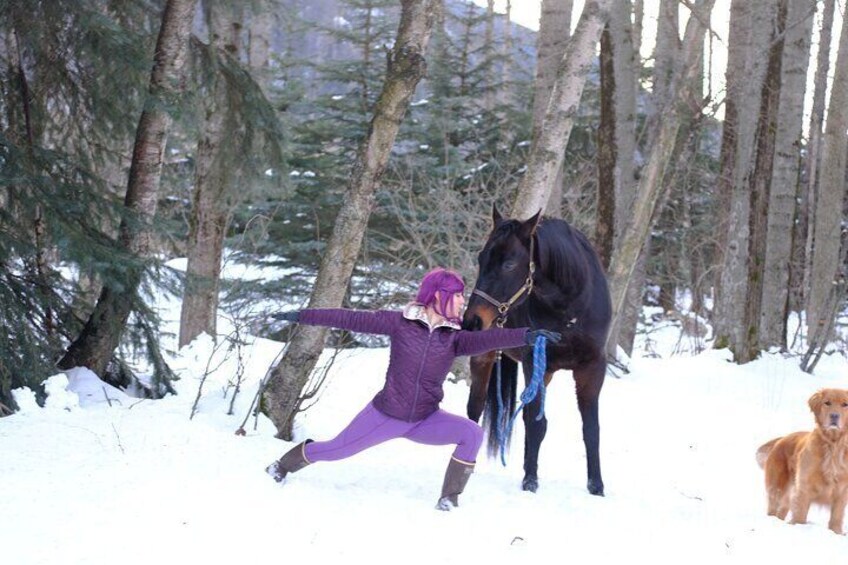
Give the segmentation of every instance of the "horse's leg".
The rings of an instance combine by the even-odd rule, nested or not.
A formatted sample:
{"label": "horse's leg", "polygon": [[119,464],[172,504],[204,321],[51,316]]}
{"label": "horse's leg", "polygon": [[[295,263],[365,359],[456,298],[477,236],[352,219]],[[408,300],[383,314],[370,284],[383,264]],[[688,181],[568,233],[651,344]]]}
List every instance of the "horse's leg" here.
{"label": "horse's leg", "polygon": [[598,399],[603,382],[606,368],[606,363],[604,359],[600,359],[573,371],[575,381],[578,406],[582,420],[582,430],[587,460],[588,489],[591,494],[604,496],[604,486],[601,475],[599,451],[599,422]]}
{"label": "horse's leg", "polygon": [[[522,490],[536,492],[538,488],[538,460],[540,448],[547,431],[547,420],[546,415],[537,420],[539,414],[541,410],[541,391],[534,400],[524,407],[522,415],[525,427],[524,478],[522,482]],[[532,361],[525,359],[523,366],[525,377],[525,384],[529,384],[532,378]],[[544,376],[545,385],[549,385],[552,373],[546,372]]]}
{"label": "horse's leg", "polygon": [[470,362],[471,383],[469,399],[467,405],[467,414],[468,418],[478,423],[487,401],[487,393],[490,377],[495,360],[495,352],[490,352],[485,354],[471,357]]}

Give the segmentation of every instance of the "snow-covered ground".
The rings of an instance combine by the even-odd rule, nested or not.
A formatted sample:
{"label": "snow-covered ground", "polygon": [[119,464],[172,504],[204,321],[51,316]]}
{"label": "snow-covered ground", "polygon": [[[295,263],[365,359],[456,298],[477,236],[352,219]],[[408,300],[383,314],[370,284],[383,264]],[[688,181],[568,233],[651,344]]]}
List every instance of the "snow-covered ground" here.
{"label": "snow-covered ground", "polygon": [[[445,513],[434,509],[451,448],[425,447],[398,439],[341,462],[314,464],[278,486],[264,472],[265,466],[295,444],[274,439],[275,430],[267,418],[249,419],[245,437],[236,435],[263,376],[283,344],[251,337],[243,352],[245,382],[228,416],[238,356],[203,337],[173,356],[178,395],[154,401],[130,398],[82,369],[49,377],[47,406],[39,408],[27,390],[16,391],[21,411],[0,421],[0,562],[5,564],[296,563],[633,563],[844,563],[848,556],[848,538],[828,531],[825,511],[812,511],[809,524],[793,526],[766,516],[762,474],[753,457],[757,446],[775,436],[813,426],[806,399],[820,387],[848,387],[848,362],[839,354],[824,357],[812,377],[797,369],[798,360],[771,353],[745,366],[733,365],[726,351],[710,351],[697,355],[669,355],[680,346],[677,328],[654,331],[650,344],[641,343],[629,375],[607,379],[601,398],[601,457],[607,496],[590,496],[585,489],[585,458],[570,374],[557,373],[547,396],[548,431],[540,459],[540,488],[536,494],[521,492],[523,428],[518,420],[507,467],[482,456],[456,511]],[[319,402],[297,419],[297,438],[331,438],[380,388],[387,360],[387,349],[344,350],[333,366]],[[444,408],[463,414],[468,385],[448,383]],[[165,303],[164,320],[173,325],[179,317],[178,305]],[[194,419],[189,418],[206,367],[214,369],[206,378]]]}

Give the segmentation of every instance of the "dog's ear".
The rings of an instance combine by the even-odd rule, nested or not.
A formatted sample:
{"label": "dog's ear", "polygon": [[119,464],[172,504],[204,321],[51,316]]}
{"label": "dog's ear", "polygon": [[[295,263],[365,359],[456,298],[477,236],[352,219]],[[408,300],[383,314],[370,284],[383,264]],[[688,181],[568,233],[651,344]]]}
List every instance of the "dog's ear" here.
{"label": "dog's ear", "polygon": [[808,401],[809,406],[811,410],[814,414],[818,413],[821,407],[823,402],[824,392],[823,390],[819,390],[810,397]]}

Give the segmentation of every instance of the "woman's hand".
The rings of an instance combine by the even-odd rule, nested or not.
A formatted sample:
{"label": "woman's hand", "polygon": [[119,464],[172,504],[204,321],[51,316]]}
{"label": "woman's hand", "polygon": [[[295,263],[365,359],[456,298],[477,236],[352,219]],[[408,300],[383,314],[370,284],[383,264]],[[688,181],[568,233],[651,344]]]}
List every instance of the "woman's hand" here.
{"label": "woman's hand", "polygon": [[525,339],[527,344],[532,346],[535,345],[536,341],[539,336],[544,337],[549,343],[559,343],[561,339],[561,335],[559,332],[542,329],[536,330],[528,330]]}
{"label": "woman's hand", "polygon": [[291,311],[278,313],[272,315],[273,319],[282,320],[290,322],[298,322],[299,316],[300,311]]}

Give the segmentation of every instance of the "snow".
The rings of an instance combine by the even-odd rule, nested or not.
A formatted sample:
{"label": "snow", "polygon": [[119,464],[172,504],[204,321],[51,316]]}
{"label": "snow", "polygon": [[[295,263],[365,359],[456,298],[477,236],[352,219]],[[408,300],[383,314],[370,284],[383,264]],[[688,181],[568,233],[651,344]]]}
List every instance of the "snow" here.
{"label": "snow", "polygon": [[[607,496],[593,497],[585,489],[585,459],[570,374],[557,373],[545,399],[549,425],[540,460],[540,488],[536,494],[521,492],[523,424],[517,420],[507,467],[482,455],[457,510],[442,513],[434,509],[451,448],[423,446],[397,439],[340,462],[314,464],[277,485],[263,469],[295,444],[277,440],[270,420],[248,418],[245,437],[234,434],[248,414],[259,383],[285,344],[250,337],[242,351],[244,382],[228,415],[238,369],[236,352],[203,336],[173,355],[170,363],[182,378],[174,384],[178,394],[157,401],[134,398],[105,384],[84,368],[46,377],[47,403],[39,409],[30,390],[14,391],[21,411],[0,421],[0,507],[3,564],[99,564],[300,562],[359,563],[534,563],[567,562],[742,563],[845,562],[848,539],[828,531],[826,511],[811,511],[810,524],[794,526],[766,516],[762,472],[755,463],[755,448],[772,437],[813,426],[806,399],[820,387],[846,387],[847,362],[839,353],[823,357],[813,377],[797,369],[798,359],[772,352],[742,367],[730,362],[727,350],[671,355],[680,348],[679,330],[669,325],[652,330],[649,356],[640,340],[628,375],[607,379],[601,398],[601,456]],[[387,349],[342,350],[316,403],[296,420],[296,438],[330,439],[379,389],[387,362]],[[463,414],[469,387],[447,382],[444,409]],[[179,303],[173,299],[160,305],[169,331],[179,322]],[[229,322],[222,317],[221,335],[227,335]],[[189,418],[200,389],[196,414]],[[166,332],[162,345],[172,347]]]}

